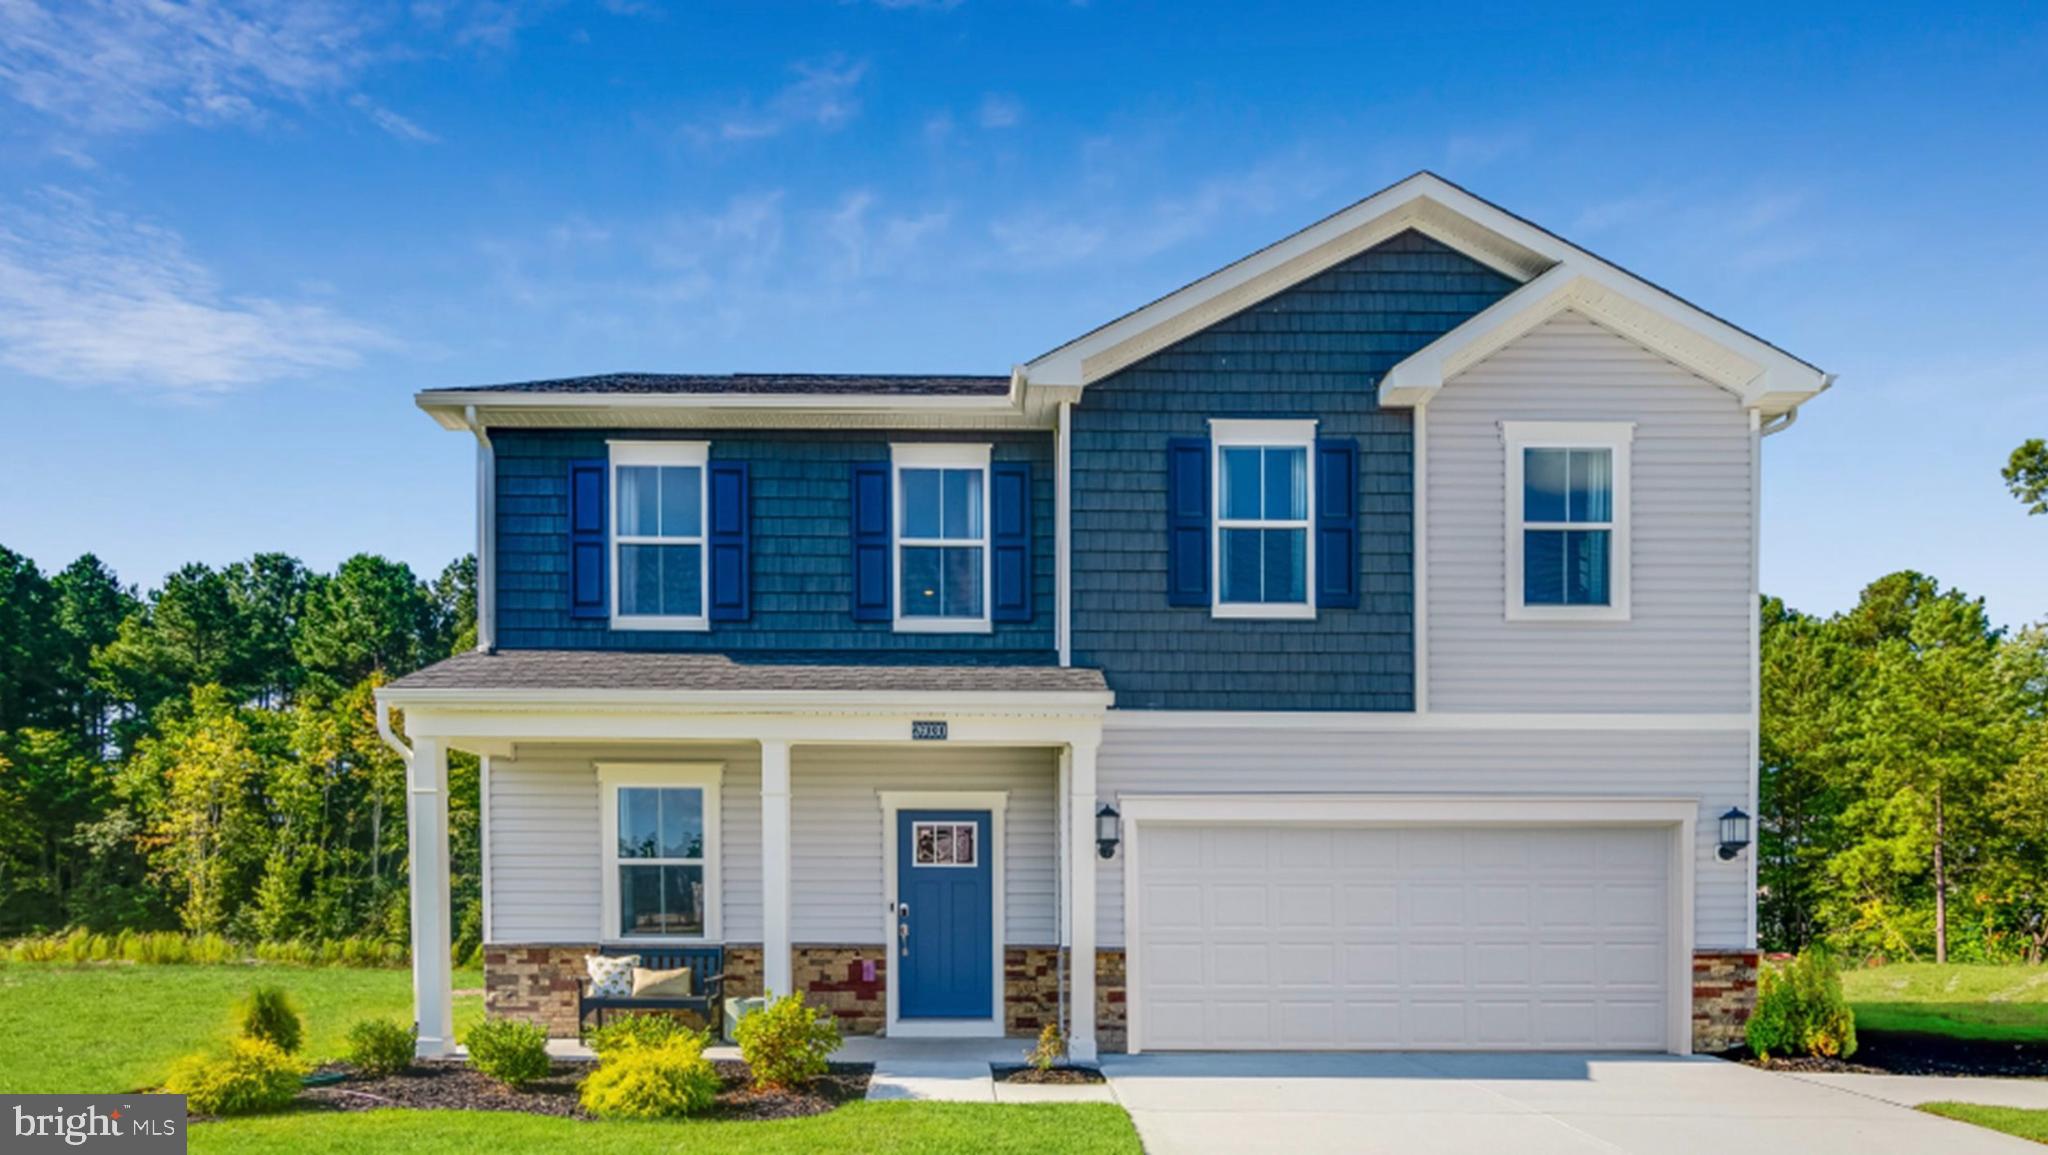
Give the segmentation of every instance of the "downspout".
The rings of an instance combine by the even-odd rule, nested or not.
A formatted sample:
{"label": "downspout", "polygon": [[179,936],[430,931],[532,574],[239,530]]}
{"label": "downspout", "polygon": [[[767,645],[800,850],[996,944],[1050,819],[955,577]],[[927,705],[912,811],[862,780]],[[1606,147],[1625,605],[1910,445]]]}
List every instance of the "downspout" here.
{"label": "downspout", "polygon": [[[1762,483],[1761,440],[1769,432],[1788,427],[1797,414],[1797,408],[1788,411],[1785,419],[1772,430],[1766,430],[1758,410],[1749,411],[1751,440],[1750,485],[1751,548],[1750,567],[1749,629],[1750,715],[1749,720],[1748,813],[1760,815],[1761,641],[1761,583],[1760,574]],[[1759,855],[1754,843],[1744,865],[1749,898],[1747,903],[1745,949],[1757,950],[1759,927],[1758,923],[1757,894]]]}
{"label": "downspout", "polygon": [[1056,569],[1056,644],[1059,667],[1069,667],[1072,663],[1071,630],[1071,415],[1073,402],[1063,400],[1058,404],[1056,434],[1055,557]]}
{"label": "downspout", "polygon": [[488,654],[495,650],[495,452],[487,428],[478,422],[475,405],[465,406],[465,421],[477,440],[477,542],[476,611],[477,649]]}
{"label": "downspout", "polygon": [[390,720],[390,705],[379,693],[375,699],[375,720],[377,733],[387,746],[391,748],[401,759],[409,770],[413,763],[413,751],[395,733]]}

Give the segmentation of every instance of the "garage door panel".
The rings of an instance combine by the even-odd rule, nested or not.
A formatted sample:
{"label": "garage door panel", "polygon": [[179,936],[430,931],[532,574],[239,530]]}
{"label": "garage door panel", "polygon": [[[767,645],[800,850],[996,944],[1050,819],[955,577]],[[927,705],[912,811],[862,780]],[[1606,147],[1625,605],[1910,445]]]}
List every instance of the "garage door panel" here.
{"label": "garage door panel", "polygon": [[1670,829],[1216,826],[1146,828],[1136,883],[1141,902],[1138,983],[1140,1046],[1155,1049],[1664,1047],[1667,1018]]}

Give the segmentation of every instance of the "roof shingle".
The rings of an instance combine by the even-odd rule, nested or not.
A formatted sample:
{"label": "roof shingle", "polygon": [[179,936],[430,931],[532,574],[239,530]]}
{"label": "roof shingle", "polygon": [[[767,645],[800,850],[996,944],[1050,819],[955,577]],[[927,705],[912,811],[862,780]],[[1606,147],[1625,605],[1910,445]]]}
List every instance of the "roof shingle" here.
{"label": "roof shingle", "polygon": [[396,680],[387,689],[402,691],[600,690],[698,692],[837,692],[992,693],[1107,692],[1100,671],[1056,666],[819,664],[736,660],[724,654],[535,650],[462,653]]}

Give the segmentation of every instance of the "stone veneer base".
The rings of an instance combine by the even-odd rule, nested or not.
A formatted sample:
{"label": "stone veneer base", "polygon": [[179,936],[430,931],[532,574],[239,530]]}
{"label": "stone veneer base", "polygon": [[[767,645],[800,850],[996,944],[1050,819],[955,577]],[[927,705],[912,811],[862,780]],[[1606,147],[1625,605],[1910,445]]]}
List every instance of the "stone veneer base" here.
{"label": "stone veneer base", "polygon": [[[577,990],[584,971],[583,959],[595,946],[493,945],[484,951],[486,1013],[493,1017],[514,1017],[542,1023],[553,1037],[577,1037]],[[793,948],[793,976],[809,1003],[831,1012],[845,1034],[879,1034],[886,1028],[888,953],[883,946],[806,944]],[[1745,1024],[1755,1005],[1758,956],[1755,951],[1701,951],[1692,957],[1692,1047],[1703,1054],[1743,1046]],[[1058,1016],[1060,949],[1049,947],[1008,947],[1004,953],[1004,1026],[1010,1035],[1032,1037]],[[1097,1036],[1099,1051],[1118,1054],[1127,1048],[1125,965],[1122,950],[1101,950],[1097,958]],[[750,996],[762,993],[762,953],[757,945],[739,944],[726,947],[726,995]]]}

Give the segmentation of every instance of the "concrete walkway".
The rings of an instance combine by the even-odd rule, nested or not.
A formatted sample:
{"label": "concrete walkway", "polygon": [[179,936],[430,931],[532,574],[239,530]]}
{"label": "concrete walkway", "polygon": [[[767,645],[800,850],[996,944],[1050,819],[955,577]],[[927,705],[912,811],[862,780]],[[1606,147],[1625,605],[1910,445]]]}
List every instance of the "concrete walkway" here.
{"label": "concrete walkway", "polygon": [[1813,1073],[1788,1073],[1790,1077],[1896,1104],[1910,1106],[1941,1101],[2048,1110],[2048,1079],[2039,1079]]}
{"label": "concrete walkway", "polygon": [[1725,1155],[1729,1152],[1798,1152],[1804,1155],[2022,1155],[2040,1150],[2032,1144],[1824,1084],[1711,1059],[1587,1054],[1269,1054],[1114,1056],[1103,1061],[1116,1097],[1130,1112],[1150,1155],[1282,1150],[1303,1155],[1321,1153],[1598,1155]]}
{"label": "concrete walkway", "polygon": [[1058,1086],[997,1084],[991,1076],[990,1063],[1012,1064],[1020,1062],[1028,1041],[1013,1039],[893,1039],[861,1036],[847,1038],[834,1061],[874,1063],[875,1069],[867,1094],[869,1100],[912,1100],[972,1102],[1065,1102],[1114,1101],[1108,1085]]}

